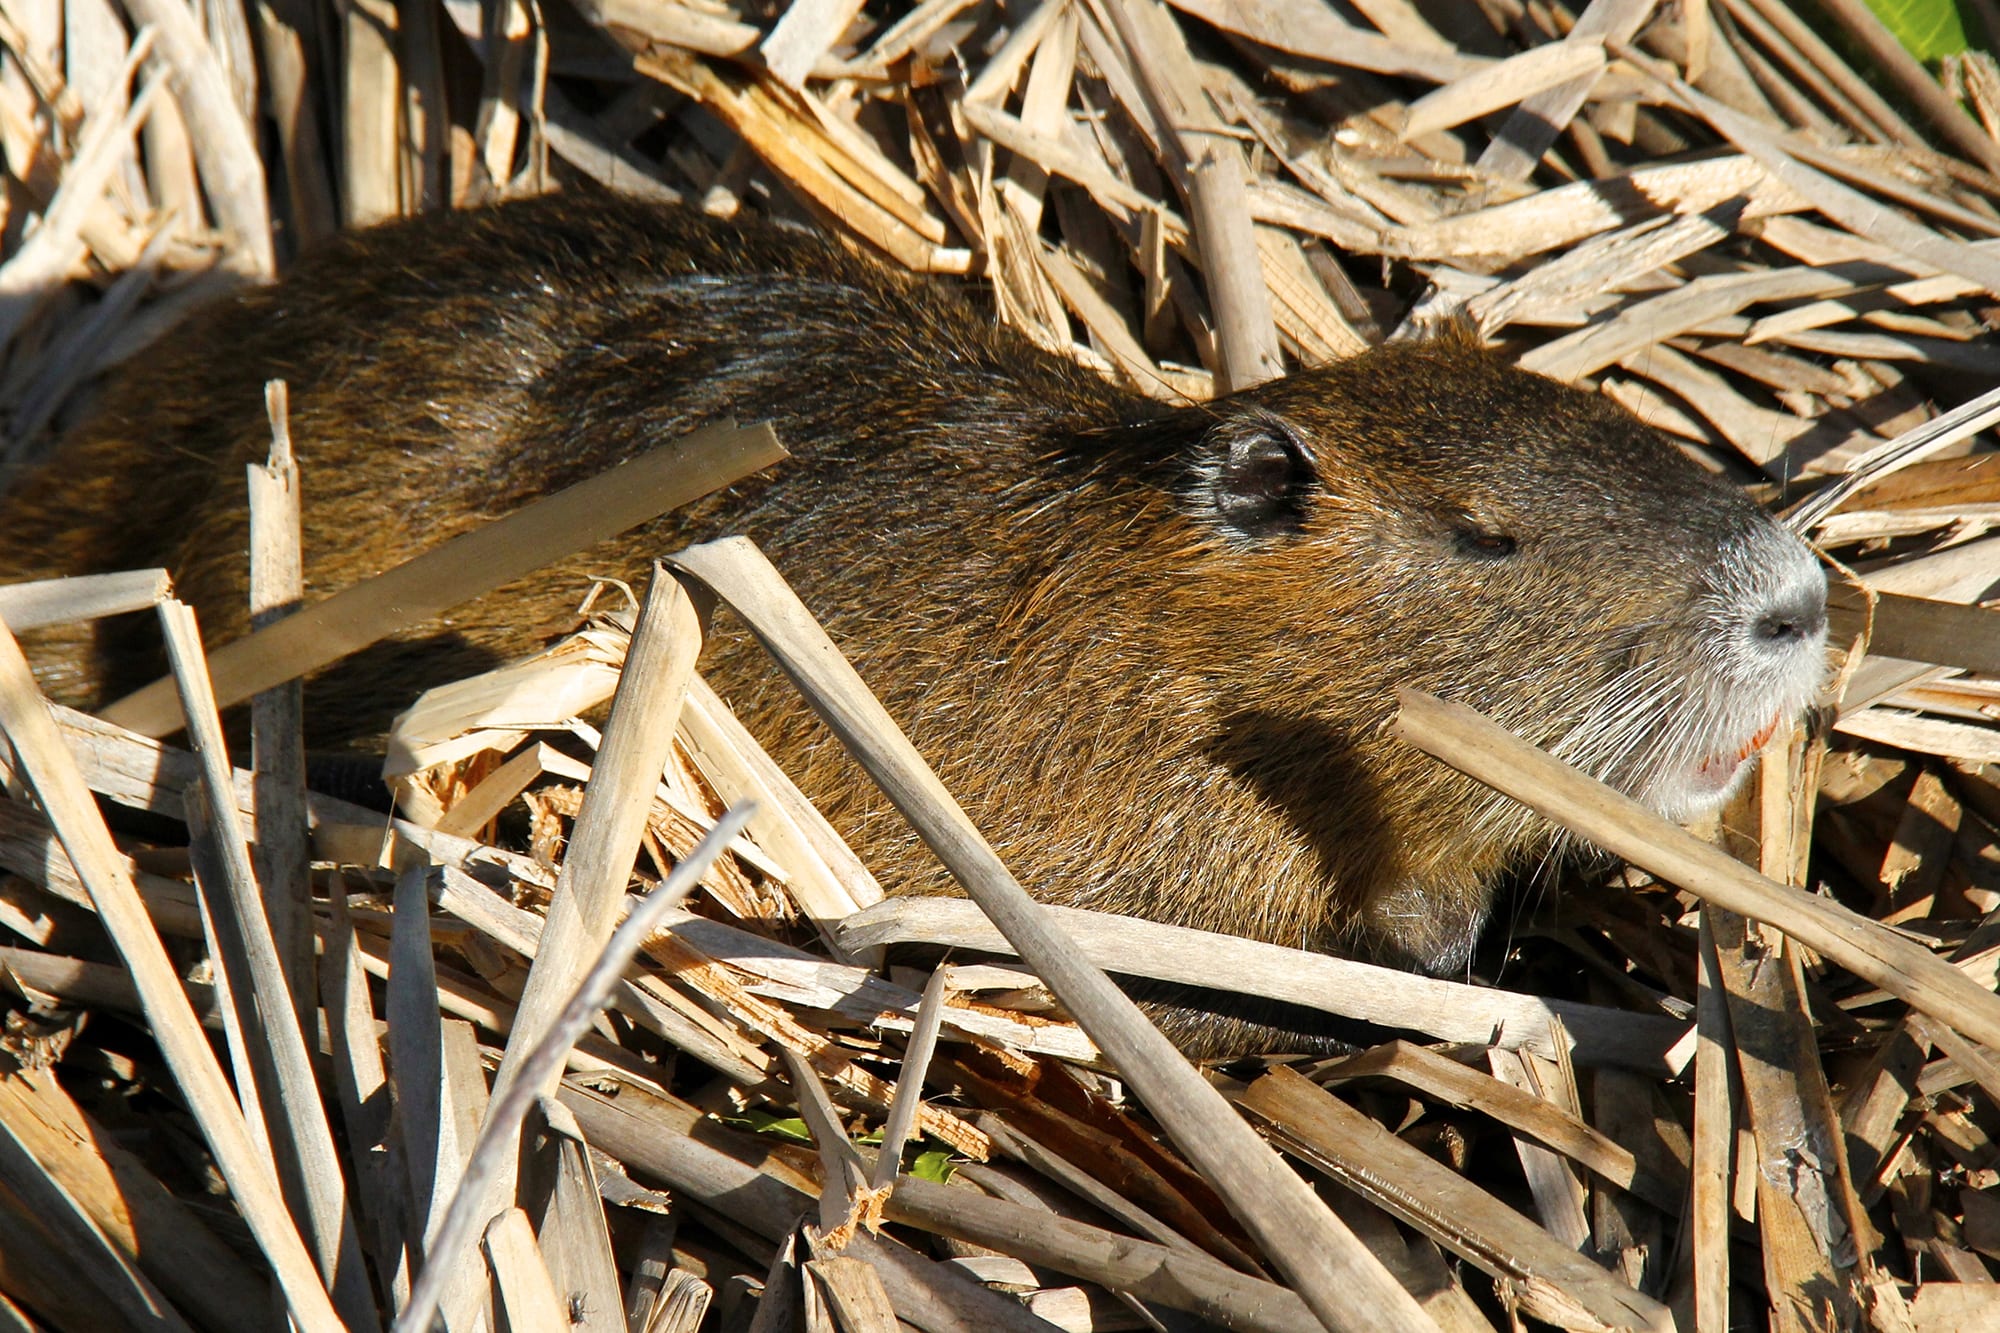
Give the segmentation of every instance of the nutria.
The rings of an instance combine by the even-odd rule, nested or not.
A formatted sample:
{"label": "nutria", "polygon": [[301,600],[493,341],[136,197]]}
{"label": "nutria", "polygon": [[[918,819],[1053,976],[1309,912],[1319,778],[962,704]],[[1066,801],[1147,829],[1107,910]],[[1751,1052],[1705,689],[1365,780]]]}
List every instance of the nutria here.
{"label": "nutria", "polygon": [[[1047,898],[1446,973],[1464,968],[1502,871],[1553,848],[1549,826],[1382,734],[1398,681],[1467,702],[1676,818],[1714,805],[1769,727],[1801,709],[1821,680],[1825,585],[1813,556],[1785,529],[1608,400],[1516,370],[1463,337],[1392,345],[1207,403],[1164,409],[998,327],[941,283],[911,278],[803,232],[594,194],[550,197],[385,226],[335,239],[280,283],[212,306],[139,360],[44,472],[7,496],[1,518],[13,577],[167,564],[215,643],[245,630],[243,463],[268,449],[261,384],[286,378],[304,481],[308,583],[322,594],[673,435],[723,416],[773,422],[793,461],[318,676],[307,687],[315,744],[369,735],[424,686],[533,649],[599,573],[634,579],[652,555],[731,530],[759,540],[1030,889]],[[893,888],[947,892],[944,875],[741,633],[721,633],[704,666],[793,775]],[[56,638],[36,645],[41,680],[56,697],[88,708],[157,667],[128,645]],[[1174,1033],[1190,1050],[1210,1053],[1249,1041],[1241,1029],[1183,1019]]]}

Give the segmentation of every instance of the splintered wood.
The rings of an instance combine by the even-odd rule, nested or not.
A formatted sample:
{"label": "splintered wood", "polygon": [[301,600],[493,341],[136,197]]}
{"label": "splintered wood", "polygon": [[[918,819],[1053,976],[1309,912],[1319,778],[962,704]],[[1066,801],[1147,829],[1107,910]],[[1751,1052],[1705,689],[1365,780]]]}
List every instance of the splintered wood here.
{"label": "splintered wood", "polygon": [[[297,510],[317,484],[273,384],[271,464],[252,468],[254,635],[205,654],[160,569],[0,587],[0,1261],[0,1325],[65,1330],[415,1327],[434,1301],[446,1328],[693,1330],[1406,1329],[2000,1329],[2000,461],[1989,434],[2000,421],[2000,64],[1978,49],[1926,69],[1856,0],[906,0],[355,1],[0,0],[0,478],[42,457],[103,377],[204,301],[267,277],[340,226],[588,184],[821,228],[890,263],[950,279],[1031,341],[1165,402],[1190,402],[1456,323],[1537,372],[1611,396],[1776,509],[1829,557],[1835,676],[1810,725],[1772,736],[1758,775],[1697,841],[1463,713],[1409,695],[1397,732],[1628,862],[1545,872],[1495,929],[1478,978],[1431,978],[1158,923],[1034,911],[753,548],[699,547],[643,589],[604,585],[546,653],[407,699],[383,774],[393,816],[306,788],[297,678],[335,657],[773,461],[770,432],[717,425],[348,590],[300,589]],[[895,898],[694,669],[714,596],[731,602],[966,883],[973,900]],[[1360,1045],[1317,1062],[1248,1061],[1196,1075],[1096,970],[1336,1014]],[[40,701],[11,634],[156,607],[174,673],[91,718]],[[616,926],[735,810],[748,820],[608,984],[608,1009],[572,1000]],[[214,710],[255,694],[247,750],[228,752]]]}

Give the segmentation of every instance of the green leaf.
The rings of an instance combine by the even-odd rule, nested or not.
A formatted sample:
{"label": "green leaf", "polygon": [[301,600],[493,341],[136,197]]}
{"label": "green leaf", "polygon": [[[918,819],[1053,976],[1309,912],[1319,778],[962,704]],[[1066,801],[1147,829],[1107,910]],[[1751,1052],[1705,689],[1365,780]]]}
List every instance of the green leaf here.
{"label": "green leaf", "polygon": [[942,1149],[920,1151],[912,1161],[908,1174],[942,1184],[948,1182],[955,1169],[951,1151]]}
{"label": "green leaf", "polygon": [[717,1117],[725,1124],[760,1134],[766,1134],[804,1144],[811,1144],[813,1140],[809,1129],[803,1119],[796,1117],[782,1117],[765,1110],[754,1108],[739,1117]]}
{"label": "green leaf", "polygon": [[1910,52],[1922,61],[1933,62],[1945,56],[1964,52],[1968,46],[1966,31],[1956,0],[1867,0],[1870,6],[1885,25]]}

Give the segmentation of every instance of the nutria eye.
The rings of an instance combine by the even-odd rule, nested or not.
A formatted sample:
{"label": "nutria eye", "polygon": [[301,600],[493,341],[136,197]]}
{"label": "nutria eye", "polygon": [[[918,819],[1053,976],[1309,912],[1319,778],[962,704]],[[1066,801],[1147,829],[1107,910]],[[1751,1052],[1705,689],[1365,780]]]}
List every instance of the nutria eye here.
{"label": "nutria eye", "polygon": [[1514,538],[1510,535],[1472,527],[1462,527],[1455,530],[1454,535],[1459,551],[1468,557],[1485,560],[1499,560],[1509,557],[1515,552],[1517,544]]}

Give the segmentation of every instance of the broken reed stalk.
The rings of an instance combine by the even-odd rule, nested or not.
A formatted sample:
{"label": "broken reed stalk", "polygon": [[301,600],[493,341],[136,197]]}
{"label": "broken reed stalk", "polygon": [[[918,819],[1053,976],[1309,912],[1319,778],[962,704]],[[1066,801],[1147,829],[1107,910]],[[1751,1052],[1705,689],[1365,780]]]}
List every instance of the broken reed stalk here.
{"label": "broken reed stalk", "polygon": [[1729,1252],[1730,1184],[1735,1177],[1731,1160],[1736,1144],[1734,1110],[1740,1097],[1732,1048],[1726,997],[1723,993],[1712,918],[1704,912],[1699,929],[1698,942],[1694,1113],[1691,1144],[1693,1170],[1689,1210],[1683,1222],[1683,1252],[1689,1256],[1692,1274],[1693,1333],[1727,1333],[1729,1321],[1730,1256]]}
{"label": "broken reed stalk", "polygon": [[[810,1181],[770,1160],[759,1168],[696,1138],[696,1128],[707,1117],[686,1103],[642,1089],[623,1089],[614,1097],[577,1085],[563,1085],[561,1103],[573,1111],[592,1145],[690,1197],[727,1211],[729,1219],[783,1248],[811,1208]],[[873,1264],[903,1318],[933,1333],[1048,1333],[1048,1324],[1030,1313],[1016,1299],[989,1290],[962,1270],[921,1256],[893,1238],[857,1230],[844,1252]]]}
{"label": "broken reed stalk", "polygon": [[420,858],[412,858],[395,881],[383,1005],[394,1122],[386,1134],[399,1145],[404,1189],[403,1211],[414,1242],[428,1241],[442,1224],[449,1202],[462,1175],[463,1149],[447,1070],[427,890],[428,871]]}
{"label": "broken reed stalk", "polygon": [[1270,1126],[1274,1136],[1291,1151],[1489,1274],[1506,1282],[1526,1313],[1568,1329],[1671,1330],[1672,1313],[1448,1166],[1396,1136],[1374,1120],[1288,1067],[1280,1066],[1259,1078],[1242,1093],[1239,1104]]}
{"label": "broken reed stalk", "polygon": [[[1191,985],[1213,985],[1217,976],[1227,976],[1237,992],[1317,1009],[1386,1028],[1418,1031],[1442,1041],[1492,1044],[1555,1059],[1566,1046],[1577,1063],[1628,1068],[1664,1077],[1678,1071],[1668,1057],[1687,1025],[1671,1018],[1470,985],[1245,938],[1096,911],[1050,905],[1045,909],[1089,960],[1109,972]],[[1008,954],[1012,948],[976,904],[958,898],[895,897],[855,913],[840,923],[839,937],[850,946],[913,942]]]}
{"label": "broken reed stalk", "polygon": [[0,615],[15,632],[151,609],[171,592],[171,580],[164,569],[142,569],[108,574],[73,576],[0,586]]}
{"label": "broken reed stalk", "polygon": [[[260,1333],[271,1321],[273,1290],[264,1271],[223,1242],[151,1173],[134,1169],[134,1159],[108,1141],[106,1130],[65,1094],[51,1070],[18,1069],[0,1076],[0,1184],[20,1197],[35,1187],[27,1177],[46,1178],[66,1200],[61,1209],[79,1208],[97,1234],[110,1239],[120,1253],[135,1258],[145,1277],[199,1328],[217,1333]],[[36,1277],[70,1285],[93,1302],[112,1296],[65,1258]],[[156,1298],[144,1314],[122,1326],[153,1329],[166,1314]],[[14,1261],[26,1256],[8,1254],[10,1279],[21,1274]],[[30,1202],[29,1213],[46,1211]],[[102,1315],[81,1326],[103,1323]]]}
{"label": "broken reed stalk", "polygon": [[505,1317],[505,1327],[516,1329],[560,1329],[570,1326],[569,1307],[561,1299],[538,1248],[531,1222],[524,1211],[514,1206],[497,1215],[481,1234],[481,1246],[494,1277],[499,1306]]}
{"label": "broken reed stalk", "polygon": [[2000,388],[1995,388],[1949,411],[1917,425],[1852,460],[1844,477],[1823,487],[1785,513],[1785,522],[1803,536],[1857,491],[2000,422]]}
{"label": "broken reed stalk", "polygon": [[740,537],[690,547],[672,560],[700,580],[745,622],[856,759],[1115,1064],[1179,1148],[1197,1165],[1328,1329],[1435,1333],[1436,1325],[1396,1280],[1118,988],[1084,956],[1019,885],[853,669],[755,545]]}
{"label": "broken reed stalk", "polygon": [[306,1333],[340,1333],[344,1326],[320,1280],[313,1261],[263,1163],[205,1035],[76,764],[64,744],[13,633],[0,624],[0,729],[13,747],[19,769],[41,805],[90,896],[139,993],[151,1031],[245,1221],[277,1278],[292,1316]]}
{"label": "broken reed stalk", "polygon": [[[505,1159],[517,1152],[520,1133],[531,1105],[557,1085],[570,1051],[593,1022],[641,946],[667,912],[682,901],[747,822],[753,806],[738,806],[725,813],[660,887],[646,897],[615,930],[562,1007],[516,1064],[513,1079],[492,1099],[444,1221],[429,1243],[425,1266],[393,1328],[395,1333],[418,1333],[429,1328],[448,1279],[476,1228],[485,1228],[484,1203],[505,1171]],[[526,1004],[516,1019],[516,1033],[522,1029]]]}
{"label": "broken reed stalk", "polygon": [[[564,1085],[562,1103],[574,1111],[592,1143],[627,1164],[661,1180],[683,1195],[729,1211],[731,1219],[781,1245],[813,1203],[797,1173],[768,1159],[761,1167],[717,1149],[694,1134],[704,1114],[683,1102],[628,1089],[613,1097],[582,1086]],[[1013,1299],[994,1292],[954,1268],[919,1256],[891,1237],[857,1231],[844,1251],[874,1264],[902,1317],[934,1333],[1049,1333],[1050,1326]],[[1119,1254],[1132,1237],[1088,1227],[1090,1234],[1083,1246],[1041,1245],[1027,1253],[1046,1255],[1052,1268],[1086,1278],[1098,1270],[1123,1281],[1133,1276],[1125,1267],[1098,1269],[1094,1258]],[[1235,1304],[1225,1291],[1208,1286],[1205,1271],[1193,1266],[1172,1270],[1186,1280],[1185,1286],[1163,1281],[1157,1294],[1162,1303],[1182,1308],[1221,1308]],[[953,1190],[940,1201],[936,1187],[919,1179],[911,1188],[911,1221],[935,1204],[943,1213],[957,1215],[961,1191]],[[993,1199],[1010,1211],[1001,1230],[983,1233],[995,1241],[1015,1232],[1046,1236],[1038,1226],[1021,1226],[1017,1218],[1047,1219],[1049,1214]],[[1267,1313],[1299,1298],[1276,1283],[1265,1283],[1262,1304]],[[889,1197],[884,1213],[893,1221],[909,1178],[903,1177]],[[1254,1281],[1224,1266],[1231,1282]]]}
{"label": "broken reed stalk", "polygon": [[[252,770],[255,775],[255,867],[264,892],[271,931],[302,1028],[314,1021],[313,946],[304,735],[303,682],[295,679],[258,692],[251,701]],[[266,462],[246,464],[250,534],[249,596],[253,630],[297,612],[303,600],[302,520],[299,472],[292,452],[287,385],[275,379],[264,386],[273,442]]]}
{"label": "broken reed stalk", "polygon": [[250,121],[238,108],[231,85],[193,13],[175,0],[127,0],[125,7],[135,24],[155,32],[158,55],[170,69],[179,107],[189,126],[187,140],[198,158],[204,193],[219,223],[239,243],[229,251],[239,262],[247,262],[252,277],[268,279],[276,273],[265,173]]}
{"label": "broken reed stalk", "polygon": [[[821,1078],[804,1056],[788,1045],[780,1045],[779,1053],[792,1089],[794,1101],[810,1133],[819,1157],[821,1172],[818,1227],[825,1237],[854,1230],[856,1208],[867,1186],[866,1167],[860,1153],[847,1134]],[[838,1242],[825,1245],[826,1250],[838,1250]]]}
{"label": "broken reed stalk", "polygon": [[316,1252],[320,1271],[351,1330],[379,1328],[336,1148],[283,966],[273,939],[243,833],[222,726],[208,683],[194,611],[172,597],[159,605],[159,617],[201,781],[184,796],[197,880],[215,928],[218,956],[239,1019],[253,1077],[282,1182]]}
{"label": "broken reed stalk", "polygon": [[1284,368],[1269,289],[1260,260],[1246,194],[1250,175],[1241,147],[1209,109],[1198,71],[1179,31],[1158,0],[1102,0],[1095,6],[1110,25],[1170,141],[1161,145],[1167,166],[1188,199],[1194,235],[1215,316],[1220,393],[1244,389],[1282,375]]}
{"label": "broken reed stalk", "polygon": [[897,1088],[881,1137],[877,1160],[869,1178],[870,1187],[879,1190],[891,1186],[899,1173],[902,1151],[918,1118],[923,1094],[922,1090],[942,1024],[948,968],[940,964],[926,985],[912,1031],[907,1039],[897,1078]]}
{"label": "broken reed stalk", "polygon": [[1193,1315],[1223,1328],[1270,1333],[1320,1333],[1324,1326],[1297,1294],[1268,1280],[1244,1274],[1205,1253],[1142,1240],[1020,1204],[906,1175],[899,1177],[883,1211],[887,1220],[984,1247]]}
{"label": "broken reed stalk", "polygon": [[2000,1045],[2000,998],[1921,946],[1830,900],[1773,882],[1634,801],[1535,748],[1469,707],[1405,687],[1398,689],[1400,708],[1390,728],[1397,737],[1527,806],[1571,832],[1710,903],[1769,924],[1874,985],[1986,1045]]}
{"label": "broken reed stalk", "polygon": [[[590,959],[596,957],[613,932],[698,653],[706,631],[707,598],[695,599],[677,576],[657,562],[632,637],[600,747],[545,916],[540,943],[492,1089],[496,1099],[508,1094],[544,1033],[562,1011]],[[486,1186],[480,1220],[498,1211],[514,1188],[513,1172],[503,1163]],[[477,1291],[463,1270],[446,1308],[455,1316]],[[553,1095],[561,1066],[552,1073],[537,1074],[536,1095]]]}
{"label": "broken reed stalk", "polygon": [[1795,191],[1828,218],[1911,259],[1964,278],[1993,293],[2000,294],[2000,261],[1968,244],[1911,221],[1862,192],[1809,165],[1794,151],[1791,142],[1747,115],[1701,93],[1664,67],[1620,44],[1611,48],[1690,115],[1706,121],[1713,130],[1760,164],[1773,180]]}
{"label": "broken reed stalk", "polygon": [[[423,622],[566,555],[616,535],[777,462],[787,455],[767,424],[745,428],[728,421],[685,435],[426,551],[380,575],[350,586],[294,615],[216,650],[209,663],[218,705],[224,708],[360,650],[398,630]],[[107,721],[155,738],[169,734],[181,724],[170,680],[159,680],[113,703],[99,714]]]}

